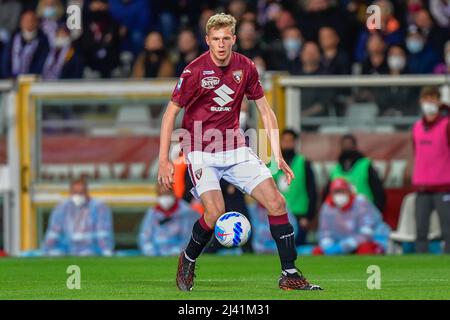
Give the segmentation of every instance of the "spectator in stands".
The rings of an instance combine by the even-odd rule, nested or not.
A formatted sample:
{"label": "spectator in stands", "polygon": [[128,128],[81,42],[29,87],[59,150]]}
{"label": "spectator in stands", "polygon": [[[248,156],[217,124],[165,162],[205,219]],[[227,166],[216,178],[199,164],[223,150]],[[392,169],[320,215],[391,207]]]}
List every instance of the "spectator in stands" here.
{"label": "spectator in stands", "polygon": [[434,69],[433,73],[438,74],[450,74],[450,40],[448,40],[445,44],[444,48],[444,52],[443,54],[444,58],[444,62],[437,65]]}
{"label": "spectator in stands", "polygon": [[408,56],[407,63],[412,74],[421,74],[432,73],[433,70],[438,63],[438,56],[436,52],[431,45],[426,43],[426,39],[422,33],[414,26],[410,26],[408,34],[406,40],[406,45],[408,52]]}
{"label": "spectator in stands", "polygon": [[296,219],[298,230],[296,234],[296,246],[305,244],[309,227],[315,215],[317,199],[317,192],[314,173],[310,162],[302,155],[296,151],[299,135],[293,130],[289,129],[285,129],[282,133],[280,141],[280,145],[283,157],[293,171],[296,178],[292,181],[290,185],[287,185],[286,178],[283,172],[272,166],[271,169],[274,179],[277,184],[279,189],[285,198],[289,212],[293,214]]}
{"label": "spectator in stands", "polygon": [[444,47],[445,41],[450,39],[450,30],[446,30],[438,26],[434,23],[428,10],[422,9],[415,14],[414,19],[414,24],[418,29],[420,33],[424,36],[425,42],[425,46],[431,46],[438,56],[439,60],[442,60],[442,54]]}
{"label": "spectator in stands", "polygon": [[256,25],[252,22],[248,21],[244,21],[238,26],[237,46],[236,51],[242,54],[251,59],[255,58],[257,56],[262,56],[263,52],[261,45],[260,46],[259,36],[256,30]]}
{"label": "spectator in stands", "polygon": [[294,18],[292,13],[288,10],[284,9],[277,3],[272,3],[268,8],[267,17],[267,21],[264,27],[263,32],[264,36],[263,40],[271,46],[278,42],[278,40],[283,34],[286,29],[291,28],[296,26],[296,22]]}
{"label": "spectator in stands", "polygon": [[315,42],[310,41],[305,43],[301,51],[300,55],[300,59],[301,65],[300,70],[296,69],[291,70],[291,73],[295,75],[318,75],[323,73],[322,71],[320,50],[318,46]]}
{"label": "spectator in stands", "polygon": [[227,11],[230,14],[236,19],[238,23],[240,22],[244,14],[247,10],[247,4],[245,0],[230,0],[228,4]]}
{"label": "spectator in stands", "polygon": [[[372,88],[371,90],[374,100],[379,107],[380,115],[385,116],[398,116],[414,112],[411,107],[415,105],[417,98],[417,94],[415,88],[404,86],[397,86],[391,85],[391,86]],[[387,63],[389,70],[389,74],[393,76],[403,75],[409,73],[407,64],[406,63],[406,54],[404,49],[400,46],[394,45],[388,49]]]}
{"label": "spectator in stands", "polygon": [[[1,60],[3,50],[9,41],[13,33],[16,29],[18,25],[21,11],[21,3],[16,0],[8,0],[4,1],[0,1],[0,58]],[[0,79],[2,76],[2,72],[0,72]]]}
{"label": "spectator in stands", "polygon": [[256,12],[249,10],[248,10],[242,15],[241,22],[248,21],[254,23],[256,26],[257,24],[257,16]]}
{"label": "spectator in stands", "polygon": [[40,28],[44,33],[47,37],[51,48],[53,47],[55,40],[56,36],[56,32],[60,23],[62,22],[65,13],[65,9],[61,1],[62,0],[40,0],[36,10],[37,16],[40,20]]}
{"label": "spectator in stands", "polygon": [[168,189],[163,190],[159,184],[157,188],[158,198],[157,206],[148,209],[141,226],[139,234],[139,247],[144,255],[153,256],[161,256],[178,255],[182,250],[189,240],[191,232],[192,226],[198,218],[198,214],[192,210],[184,200],[176,198],[172,190]]}
{"label": "spectator in stands", "polygon": [[301,66],[300,58],[300,54],[303,42],[303,38],[300,30],[296,27],[291,27],[285,29],[282,34],[282,49],[277,59],[279,61],[276,69],[285,70],[291,73],[295,70],[300,70]]}
{"label": "spectator in stands", "polygon": [[[303,117],[318,116],[325,116],[328,112],[328,108],[332,102],[336,91],[332,88],[328,89],[304,88],[301,93],[301,98],[302,107],[301,116]],[[310,41],[305,43],[302,48],[300,55],[300,68],[292,70],[290,74],[306,76],[311,75],[313,76],[322,74],[322,67],[319,60],[321,59],[319,47],[315,42]]]}
{"label": "spectator in stands", "polygon": [[386,59],[386,44],[383,39],[381,35],[377,33],[374,33],[369,36],[367,43],[367,58],[363,61],[362,72],[364,74],[376,75],[374,74],[388,74],[389,70]]}
{"label": "spectator in stands", "polygon": [[93,0],[83,5],[83,33],[80,39],[80,44],[81,52],[85,60],[86,65],[92,70],[99,72],[102,78],[110,78],[113,70],[119,66],[120,41],[119,28],[118,24],[113,20],[109,12],[109,6],[107,0]]}
{"label": "spectator in stands", "polygon": [[302,31],[305,38],[309,41],[316,41],[318,38],[318,32],[322,26],[328,26],[334,29],[340,38],[342,47],[348,49],[353,47],[352,43],[354,42],[353,38],[356,38],[357,33],[356,25],[345,11],[339,9],[336,5],[336,1],[326,0],[305,0],[301,2],[304,10],[299,12],[298,17],[299,26]]}
{"label": "spectator in stands", "polygon": [[367,43],[371,34],[379,32],[384,42],[389,46],[400,44],[404,41],[404,35],[401,28],[400,23],[394,16],[394,8],[392,3],[388,0],[378,0],[372,4],[379,6],[381,11],[381,15],[380,19],[381,25],[381,29],[377,30],[366,30],[361,33],[358,40],[356,47],[355,57],[356,61],[360,62],[364,61],[367,57],[367,50],[368,48]]}
{"label": "spectator in stands", "polygon": [[[260,254],[275,253],[277,250],[276,244],[271,234],[267,217],[268,215],[267,209],[263,207],[260,203],[255,203],[250,205],[249,206],[249,213],[251,225],[252,226],[251,239],[247,240],[250,242],[254,252]],[[297,225],[294,216],[288,212],[288,218],[290,222],[294,228],[294,233],[297,234]]]}
{"label": "spectator in stands", "polygon": [[[344,178],[356,187],[356,194],[362,194],[378,208],[380,212],[383,212],[385,203],[385,195],[382,183],[377,173],[373,167],[372,161],[363,155],[358,149],[356,137],[350,134],[342,136],[340,143],[341,145],[341,152],[338,159],[338,164],[330,171],[330,182],[338,178]],[[328,195],[329,191],[329,182],[325,188],[324,196]]]}
{"label": "spectator in stands", "polygon": [[285,9],[280,12],[280,14],[276,20],[276,25],[275,23],[278,33],[278,34],[282,34],[285,29],[293,27],[297,25],[296,21],[293,15],[293,13],[288,10]]}
{"label": "spectator in stands", "polygon": [[406,62],[407,59],[405,51],[401,46],[394,45],[389,48],[388,52],[387,61],[387,65],[389,69],[389,74],[392,75],[399,75],[408,73],[408,70]]}
{"label": "spectator in stands", "polygon": [[109,7],[112,18],[121,25],[121,31],[124,35],[122,42],[122,50],[131,51],[135,57],[142,50],[145,37],[150,30],[151,20],[150,2],[146,0],[109,0]]}
{"label": "spectator in stands", "polygon": [[321,61],[323,74],[337,75],[346,74],[350,74],[350,64],[349,59],[346,53],[339,46],[340,39],[338,35],[334,29],[330,27],[323,27],[319,29],[319,42],[322,53]]}
{"label": "spectator in stands", "polygon": [[72,43],[70,36],[70,32],[65,25],[60,25],[58,29],[56,30],[54,43],[50,50],[43,68],[42,74],[42,78],[47,80],[62,79],[71,79],[82,78],[83,72],[83,63],[76,47]]}
{"label": "spectator in stands", "polygon": [[430,10],[433,17],[439,26],[443,28],[447,28],[447,30],[450,26],[450,1],[448,0],[430,0]]}
{"label": "spectator in stands", "polygon": [[144,51],[138,57],[133,68],[132,75],[133,77],[138,78],[169,77],[173,77],[175,73],[174,67],[165,48],[162,36],[159,32],[154,31],[149,33],[146,38]]}
{"label": "spectator in stands", "polygon": [[179,33],[178,37],[178,41],[179,59],[176,65],[175,69],[175,73],[177,77],[179,77],[187,65],[200,55],[200,53],[196,37],[192,30],[188,29],[184,29]]}
{"label": "spectator in stands", "polygon": [[356,253],[357,254],[379,254],[386,251],[390,229],[388,225],[383,222],[382,216],[377,208],[369,201],[364,197],[353,192],[352,187],[344,178],[337,178],[331,182],[330,191],[320,210],[319,217],[319,246],[313,250],[313,254],[327,254],[325,255]]}
{"label": "spectator in stands", "polygon": [[35,13],[32,11],[27,11],[22,14],[20,21],[20,29],[12,36],[11,40],[4,50],[2,62],[3,77],[8,78],[13,77],[13,78],[21,74],[40,74],[41,72],[49,51],[49,45],[46,35],[38,28],[38,20]]}
{"label": "spectator in stands", "polygon": [[113,254],[114,245],[112,215],[110,209],[101,201],[91,198],[88,191],[88,186],[86,181],[82,179],[71,181],[70,190],[70,198],[62,202],[56,206],[51,215],[43,246],[43,251],[45,255],[55,256],[70,255],[78,256],[95,255],[109,256]]}
{"label": "spectator in stands", "polygon": [[263,38],[262,38],[264,42],[269,43],[280,37],[280,35],[276,26],[276,22],[279,18],[281,14],[282,8],[281,4],[277,2],[260,2],[258,6],[258,10],[257,19],[258,24],[262,26],[262,34]]}
{"label": "spectator in stands", "polygon": [[407,0],[407,5],[406,3],[407,9],[406,7],[407,11],[405,19],[406,24],[409,25],[414,23],[414,18],[417,13],[424,8],[424,5],[423,0]]}
{"label": "spectator in stands", "polygon": [[416,252],[421,253],[427,252],[428,248],[428,236],[431,212],[437,210],[441,227],[442,238],[445,243],[444,253],[450,253],[450,132],[450,119],[449,115],[443,115],[444,107],[441,105],[439,87],[425,87],[421,89],[420,100],[423,117],[415,123],[412,129],[414,160],[414,165],[412,181],[417,192],[415,212],[417,236],[416,241]]}

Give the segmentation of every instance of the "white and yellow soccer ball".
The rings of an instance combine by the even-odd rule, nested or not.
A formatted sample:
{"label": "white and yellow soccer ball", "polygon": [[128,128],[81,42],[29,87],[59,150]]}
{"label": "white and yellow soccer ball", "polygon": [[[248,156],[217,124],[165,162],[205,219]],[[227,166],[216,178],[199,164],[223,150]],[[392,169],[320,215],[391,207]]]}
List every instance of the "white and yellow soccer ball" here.
{"label": "white and yellow soccer ball", "polygon": [[214,229],[215,236],[219,243],[225,247],[239,247],[245,244],[248,240],[250,236],[251,232],[251,226],[249,220],[242,214],[238,212],[231,211],[223,214],[219,218],[216,223],[215,230]]}

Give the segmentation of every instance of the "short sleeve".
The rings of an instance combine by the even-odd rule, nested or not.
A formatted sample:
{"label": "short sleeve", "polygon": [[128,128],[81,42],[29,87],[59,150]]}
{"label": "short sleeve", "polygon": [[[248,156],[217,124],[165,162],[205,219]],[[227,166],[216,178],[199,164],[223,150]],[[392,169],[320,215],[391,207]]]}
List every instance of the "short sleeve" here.
{"label": "short sleeve", "polygon": [[186,105],[195,95],[196,86],[194,84],[194,78],[195,78],[190,69],[186,68],[181,75],[172,93],[171,101],[175,103],[181,107],[185,107]]}
{"label": "short sleeve", "polygon": [[252,61],[249,67],[248,81],[247,81],[245,94],[249,100],[256,100],[262,98],[264,95],[264,91],[261,83],[259,77],[255,64]]}

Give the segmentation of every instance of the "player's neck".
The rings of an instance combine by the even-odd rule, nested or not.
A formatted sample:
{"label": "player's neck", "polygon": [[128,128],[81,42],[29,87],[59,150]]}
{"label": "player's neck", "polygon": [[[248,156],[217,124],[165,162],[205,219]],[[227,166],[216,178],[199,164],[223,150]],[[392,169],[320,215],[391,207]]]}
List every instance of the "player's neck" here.
{"label": "player's neck", "polygon": [[210,50],[209,54],[214,64],[218,67],[224,67],[228,66],[231,60],[232,55],[232,51],[229,56],[224,60],[219,60],[214,57],[211,51]]}

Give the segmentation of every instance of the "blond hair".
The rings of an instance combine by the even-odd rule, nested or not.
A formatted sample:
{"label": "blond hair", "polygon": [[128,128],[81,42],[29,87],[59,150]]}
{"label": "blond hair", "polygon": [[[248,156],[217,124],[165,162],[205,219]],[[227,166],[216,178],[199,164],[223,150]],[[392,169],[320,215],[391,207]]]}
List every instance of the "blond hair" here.
{"label": "blond hair", "polygon": [[206,34],[208,34],[211,29],[219,29],[225,27],[230,27],[233,35],[234,34],[235,34],[236,23],[236,19],[232,16],[224,13],[219,13],[221,14],[216,14],[210,17],[207,22],[206,27]]}

